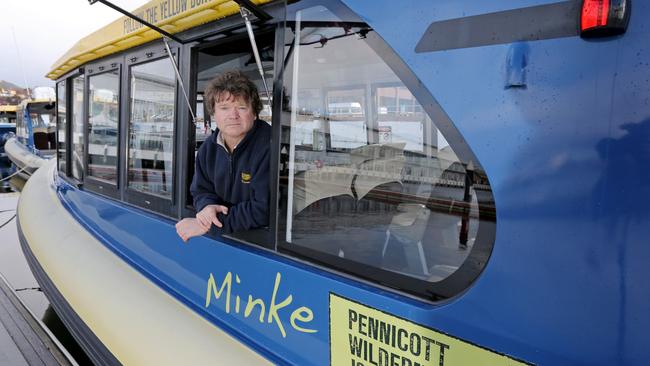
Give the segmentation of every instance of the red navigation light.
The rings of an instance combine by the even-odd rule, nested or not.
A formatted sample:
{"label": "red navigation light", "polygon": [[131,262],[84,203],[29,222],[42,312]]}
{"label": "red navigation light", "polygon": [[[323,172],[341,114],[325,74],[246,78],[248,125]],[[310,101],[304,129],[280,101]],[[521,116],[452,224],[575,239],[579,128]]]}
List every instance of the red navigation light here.
{"label": "red navigation light", "polygon": [[607,26],[607,22],[609,10],[609,0],[584,0],[582,8],[581,25],[581,32],[592,28]]}
{"label": "red navigation light", "polygon": [[620,34],[625,32],[629,21],[630,5],[630,0],[583,0],[582,5],[580,24],[581,37],[602,37]]}

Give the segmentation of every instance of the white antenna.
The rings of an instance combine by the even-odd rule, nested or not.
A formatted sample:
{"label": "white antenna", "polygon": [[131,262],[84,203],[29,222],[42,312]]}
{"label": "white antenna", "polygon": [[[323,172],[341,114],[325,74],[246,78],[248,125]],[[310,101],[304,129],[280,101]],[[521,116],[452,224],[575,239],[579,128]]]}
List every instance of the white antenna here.
{"label": "white antenna", "polygon": [[22,60],[20,54],[19,48],[17,43],[15,34],[13,26],[11,26],[12,33],[14,44],[15,45],[19,63],[23,77],[25,88],[27,89],[28,97],[31,98],[31,92],[28,84],[26,78]]}

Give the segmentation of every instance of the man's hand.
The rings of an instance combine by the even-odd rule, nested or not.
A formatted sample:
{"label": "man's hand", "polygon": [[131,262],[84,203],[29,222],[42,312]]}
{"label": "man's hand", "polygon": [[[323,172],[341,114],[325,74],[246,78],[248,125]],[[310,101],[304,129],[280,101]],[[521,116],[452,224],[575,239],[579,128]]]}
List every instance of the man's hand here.
{"label": "man's hand", "polygon": [[183,241],[187,242],[191,238],[196,236],[200,236],[208,232],[210,227],[206,227],[201,224],[196,218],[185,218],[180,221],[175,225],[177,233],[182,239]]}
{"label": "man's hand", "polygon": [[212,224],[213,224],[220,228],[224,225],[218,220],[217,215],[219,213],[228,214],[228,207],[221,205],[214,204],[205,206],[201,211],[197,213],[196,218],[200,223],[203,227],[207,227],[209,229]]}

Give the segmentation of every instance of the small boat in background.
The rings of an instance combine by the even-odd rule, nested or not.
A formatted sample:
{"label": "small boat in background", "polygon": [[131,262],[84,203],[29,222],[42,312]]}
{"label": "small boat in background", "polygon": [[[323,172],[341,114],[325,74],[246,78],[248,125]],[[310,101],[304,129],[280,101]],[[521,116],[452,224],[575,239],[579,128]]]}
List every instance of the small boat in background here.
{"label": "small boat in background", "polygon": [[0,108],[0,191],[6,191],[9,187],[8,179],[14,170],[10,160],[5,151],[5,142],[16,133],[16,112],[17,106],[13,105],[2,105]]}
{"label": "small boat in background", "polygon": [[0,124],[5,125],[13,125],[15,129],[16,120],[16,117],[17,105],[0,105]]}
{"label": "small boat in background", "polygon": [[16,133],[18,141],[33,150],[38,150],[38,154],[45,157],[50,157],[56,152],[55,135],[56,131],[55,114],[55,104],[54,99],[43,98],[24,100],[17,108]]}
{"label": "small boat in background", "polygon": [[15,135],[6,139],[4,149],[9,158],[18,170],[18,175],[26,180],[41,166],[44,161],[53,157],[56,152],[56,137],[55,104],[54,98],[49,96],[44,97],[35,93],[34,96],[41,96],[41,98],[23,100],[15,109]]}

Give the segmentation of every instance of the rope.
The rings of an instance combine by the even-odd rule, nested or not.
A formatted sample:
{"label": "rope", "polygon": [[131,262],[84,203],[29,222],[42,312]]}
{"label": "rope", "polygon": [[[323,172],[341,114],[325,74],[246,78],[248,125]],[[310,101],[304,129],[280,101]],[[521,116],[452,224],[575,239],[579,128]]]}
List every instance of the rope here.
{"label": "rope", "polygon": [[13,291],[19,292],[29,290],[33,290],[37,291],[42,292],[42,289],[39,287],[29,287],[27,288],[22,288],[16,289]]}
{"label": "rope", "polygon": [[27,166],[24,167],[8,176],[4,178],[0,179],[0,182],[7,180],[18,174],[23,171],[27,169],[29,167]]}
{"label": "rope", "polygon": [[16,214],[13,215],[13,216],[6,221],[1,225],[0,224],[0,229],[1,229],[14,219],[16,216]]}

